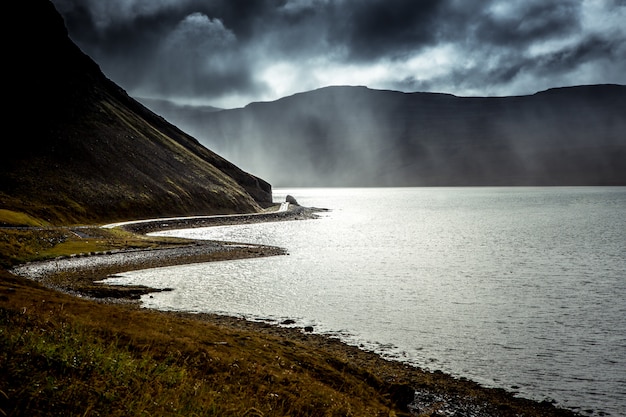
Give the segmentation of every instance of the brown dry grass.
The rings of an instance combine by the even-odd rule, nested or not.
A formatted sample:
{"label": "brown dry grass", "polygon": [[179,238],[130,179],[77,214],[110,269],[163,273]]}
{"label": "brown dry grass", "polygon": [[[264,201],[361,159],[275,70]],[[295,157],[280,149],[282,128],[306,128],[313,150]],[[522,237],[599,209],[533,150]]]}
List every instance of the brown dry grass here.
{"label": "brown dry grass", "polygon": [[304,348],[300,343],[287,341],[272,335],[213,324],[208,321],[140,309],[132,305],[108,305],[80,299],[44,288],[14,277],[4,271],[0,288],[0,319],[1,339],[0,372],[3,376],[0,389],[5,397],[1,409],[8,415],[262,415],[266,416],[389,415],[394,406],[376,389],[383,383],[370,384],[344,369],[337,369],[337,360],[322,351]]}

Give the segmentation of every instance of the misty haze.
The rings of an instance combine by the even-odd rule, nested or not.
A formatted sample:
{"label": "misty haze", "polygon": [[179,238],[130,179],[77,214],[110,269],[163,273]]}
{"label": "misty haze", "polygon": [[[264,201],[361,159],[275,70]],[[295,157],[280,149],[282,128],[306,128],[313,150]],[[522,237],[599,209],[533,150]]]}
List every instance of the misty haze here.
{"label": "misty haze", "polygon": [[528,96],[492,98],[458,97],[446,94],[418,93],[373,90],[362,87],[331,87],[292,96],[273,102],[253,103],[241,109],[226,110],[176,105],[169,102],[143,101],[147,105],[199,139],[202,143],[248,171],[259,175],[276,186],[454,186],[481,185],[626,185],[626,118],[622,115],[626,104],[626,87],[616,84],[555,89]]}

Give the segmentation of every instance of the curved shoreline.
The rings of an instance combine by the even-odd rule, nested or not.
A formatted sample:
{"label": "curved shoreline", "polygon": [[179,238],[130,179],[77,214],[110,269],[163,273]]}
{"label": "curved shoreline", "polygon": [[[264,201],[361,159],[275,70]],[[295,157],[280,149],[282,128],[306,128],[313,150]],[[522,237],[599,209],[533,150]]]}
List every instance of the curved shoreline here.
{"label": "curved shoreline", "polygon": [[291,204],[286,210],[280,209],[276,211],[271,211],[258,213],[244,214],[201,216],[181,217],[158,219],[150,219],[117,223],[101,226],[107,228],[118,227],[131,232],[141,234],[145,234],[165,230],[194,228],[214,226],[219,226],[256,223],[264,222],[296,220],[313,219],[317,217],[316,212],[326,211],[328,209],[308,208]]}
{"label": "curved shoreline", "polygon": [[284,249],[276,247],[220,242],[204,242],[198,241],[187,245],[159,248],[124,250],[99,254],[61,258],[45,261],[32,262],[13,268],[10,272],[36,281],[46,286],[61,290],[112,302],[128,299],[134,300],[145,294],[170,290],[139,286],[126,286],[110,285],[99,282],[113,275],[130,271],[196,263],[280,255],[287,253]]}
{"label": "curved shoreline", "polygon": [[[37,281],[48,287],[112,302],[127,299],[135,300],[144,294],[165,290],[141,286],[123,286],[103,284],[99,282],[112,275],[129,271],[204,262],[252,258],[287,254],[286,250],[278,247],[245,243],[197,240],[185,240],[185,243],[173,244],[164,244],[157,248],[141,249],[128,249],[61,257],[49,260],[31,262],[11,268],[12,273]],[[291,205],[287,210],[248,214],[224,215],[150,219],[118,223],[101,226],[103,228],[119,228],[129,232],[142,235],[163,230],[244,224],[274,221],[285,221],[311,219],[317,218],[315,213],[326,209],[314,209]]]}
{"label": "curved shoreline", "polygon": [[[295,342],[303,344],[310,348],[325,350],[345,359],[352,367],[367,366],[379,369],[385,380],[393,381],[390,390],[395,402],[403,403],[412,415],[444,415],[490,417],[515,415],[572,417],[581,415],[572,411],[558,408],[548,402],[540,402],[516,397],[514,393],[495,388],[486,388],[472,381],[456,378],[438,371],[432,372],[399,362],[386,359],[377,354],[344,343],[331,337],[306,332],[302,329],[212,314],[200,314],[181,312],[166,312],[177,317],[207,321],[229,328],[243,329],[279,337],[287,342]],[[62,277],[66,281],[78,281],[78,293],[107,302],[118,302],[122,299],[136,300],[143,294],[162,290],[144,287],[126,287],[102,285],[96,282],[113,274],[133,270],[185,264],[285,254],[285,250],[281,248],[237,243],[206,241],[190,241],[186,244],[152,249],[118,251],[81,257],[65,258],[27,264],[14,268],[13,273],[36,280],[47,286],[71,292],[75,289],[65,287],[54,277]],[[283,214],[228,216],[145,221],[124,225],[124,229],[143,234],[163,229],[201,227],[249,222],[290,220],[314,217],[313,211],[299,210]]]}

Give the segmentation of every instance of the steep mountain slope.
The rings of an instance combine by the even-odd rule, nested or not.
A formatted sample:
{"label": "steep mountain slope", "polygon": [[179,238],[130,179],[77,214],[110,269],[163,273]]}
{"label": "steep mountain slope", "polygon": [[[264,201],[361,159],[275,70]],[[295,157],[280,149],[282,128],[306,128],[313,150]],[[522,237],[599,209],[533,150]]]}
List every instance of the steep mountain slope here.
{"label": "steep mountain slope", "polygon": [[[244,108],[204,114],[200,123],[180,124],[205,144],[248,170],[253,170],[276,185],[337,186],[506,185],[626,185],[626,87],[617,85],[596,85],[554,89],[527,96],[486,98],[427,93],[408,93],[374,90],[363,87],[329,87],[288,97],[272,102],[250,104]],[[195,119],[188,115],[181,123]]]}
{"label": "steep mountain slope", "polygon": [[262,204],[271,202],[271,186],[266,182],[241,170],[130,97],[119,87],[104,76],[97,65],[70,40],[61,17],[49,0],[35,0],[27,2],[14,2],[9,6],[7,16],[26,22],[15,34],[5,57],[8,69],[9,94],[5,97],[10,105],[5,130],[4,148],[0,158],[0,208],[23,212],[57,223],[66,222],[104,221],[144,217],[257,211]]}

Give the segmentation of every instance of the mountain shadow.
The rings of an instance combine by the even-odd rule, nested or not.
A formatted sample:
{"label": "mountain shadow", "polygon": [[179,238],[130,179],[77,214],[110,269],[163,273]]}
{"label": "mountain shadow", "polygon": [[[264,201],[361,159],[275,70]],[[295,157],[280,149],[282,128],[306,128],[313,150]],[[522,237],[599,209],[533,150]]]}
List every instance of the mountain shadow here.
{"label": "mountain shadow", "polygon": [[17,25],[5,54],[5,65],[8,70],[8,114],[5,127],[4,149],[0,157],[0,208],[25,213],[53,223],[112,221],[131,218],[258,211],[264,205],[271,203],[271,185],[265,181],[249,174],[205,147],[196,140],[128,96],[125,91],[103,75],[98,65],[78,48],[69,38],[63,19],[49,0],[35,0],[27,2],[13,2],[6,7],[8,17],[25,23]]}
{"label": "mountain shadow", "polygon": [[205,144],[244,168],[255,172],[279,186],[385,186],[626,185],[626,87],[619,85],[593,85],[553,89],[526,96],[504,97],[459,97],[447,94],[402,92],[374,90],[363,87],[330,87],[298,94],[271,102],[253,103],[243,108],[200,114],[176,115],[178,122]]}

